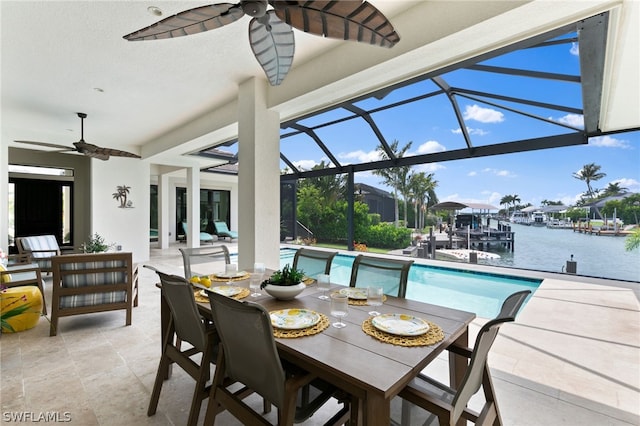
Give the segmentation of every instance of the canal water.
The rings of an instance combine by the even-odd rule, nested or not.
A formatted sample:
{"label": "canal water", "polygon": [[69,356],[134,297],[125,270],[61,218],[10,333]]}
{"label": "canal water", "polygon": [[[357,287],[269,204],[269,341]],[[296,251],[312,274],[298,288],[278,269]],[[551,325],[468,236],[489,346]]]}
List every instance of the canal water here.
{"label": "canal water", "polygon": [[515,232],[515,252],[497,247],[491,247],[488,251],[499,254],[502,258],[489,261],[478,261],[482,264],[555,272],[566,272],[566,262],[572,258],[577,264],[577,274],[596,277],[640,282],[640,249],[629,252],[625,250],[625,236],[601,236],[577,233],[570,229],[555,229],[515,224],[511,224],[511,230]]}

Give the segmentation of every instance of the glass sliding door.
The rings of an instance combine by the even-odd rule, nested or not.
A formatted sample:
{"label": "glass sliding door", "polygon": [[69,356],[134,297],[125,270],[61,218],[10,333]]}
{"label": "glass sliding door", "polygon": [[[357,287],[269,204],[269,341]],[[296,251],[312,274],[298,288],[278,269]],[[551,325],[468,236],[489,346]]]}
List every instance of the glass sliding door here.
{"label": "glass sliding door", "polygon": [[[207,189],[200,189],[200,210],[199,214],[200,220],[200,231],[215,234],[213,221],[223,221],[229,225],[230,219],[230,191],[226,191]],[[183,240],[185,237],[182,222],[187,220],[187,197],[186,188],[178,187],[176,190],[176,230],[177,240]]]}

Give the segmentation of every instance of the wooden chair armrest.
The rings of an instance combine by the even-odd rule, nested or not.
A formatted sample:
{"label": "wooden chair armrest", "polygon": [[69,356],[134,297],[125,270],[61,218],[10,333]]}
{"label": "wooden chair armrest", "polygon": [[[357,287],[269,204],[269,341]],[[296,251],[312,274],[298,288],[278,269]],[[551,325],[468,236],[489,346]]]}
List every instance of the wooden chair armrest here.
{"label": "wooden chair armrest", "polygon": [[9,265],[16,264],[28,264],[32,263],[32,258],[30,253],[21,253],[19,254],[12,254],[8,256]]}

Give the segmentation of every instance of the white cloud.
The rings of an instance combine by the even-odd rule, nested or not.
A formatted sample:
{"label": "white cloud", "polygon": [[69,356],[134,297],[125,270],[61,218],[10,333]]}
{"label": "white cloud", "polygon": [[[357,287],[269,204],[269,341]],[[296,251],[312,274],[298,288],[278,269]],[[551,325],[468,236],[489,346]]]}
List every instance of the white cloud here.
{"label": "white cloud", "polygon": [[569,125],[574,127],[581,128],[584,126],[584,119],[583,115],[577,114],[568,114],[564,116],[557,119],[558,122]]}
{"label": "white cloud", "polygon": [[620,178],[622,179],[617,179],[611,182],[612,183],[618,183],[621,188],[626,188],[630,191],[632,192],[636,192],[640,190],[640,182],[632,178]]}
{"label": "white cloud", "polygon": [[428,154],[432,153],[445,151],[446,149],[443,145],[436,141],[431,140],[433,141],[428,141],[423,143],[418,147],[417,152],[417,153],[421,155],[424,154]]}
{"label": "white cloud", "polygon": [[338,153],[337,158],[341,160],[346,160],[344,164],[349,164],[350,161],[354,159],[361,163],[377,161],[380,160],[380,156],[377,150],[367,152],[360,150],[350,152],[342,153]]}
{"label": "white cloud", "polygon": [[[476,135],[483,136],[489,134],[489,132],[482,129],[476,128],[467,127],[467,132],[471,135]],[[461,134],[462,132],[461,128],[456,128],[458,129],[452,129],[451,132],[455,134]]]}
{"label": "white cloud", "polygon": [[472,177],[477,175],[477,172],[476,171],[472,171],[468,173],[467,176],[468,176]]}
{"label": "white cloud", "polygon": [[300,160],[298,161],[294,161],[293,163],[295,167],[301,170],[310,170],[315,166],[318,164],[313,160]]}
{"label": "white cloud", "polygon": [[570,50],[570,54],[577,56],[579,56],[579,44],[574,42],[575,43],[572,43]]}
{"label": "white cloud", "polygon": [[589,145],[598,147],[617,148],[627,149],[631,148],[628,141],[619,139],[609,136],[598,136],[600,137],[589,138]]}
{"label": "white cloud", "polygon": [[475,104],[466,106],[464,114],[464,120],[473,120],[478,121],[484,123],[498,123],[504,121],[504,114],[496,110],[488,108],[484,108]]}
{"label": "white cloud", "polygon": [[487,173],[495,175],[501,177],[516,177],[517,175],[510,171],[491,168],[486,168],[482,170],[483,173]]}
{"label": "white cloud", "polygon": [[446,168],[446,167],[438,163],[424,163],[426,164],[421,164],[413,166],[415,171],[418,172],[433,173],[439,170],[447,169]]}

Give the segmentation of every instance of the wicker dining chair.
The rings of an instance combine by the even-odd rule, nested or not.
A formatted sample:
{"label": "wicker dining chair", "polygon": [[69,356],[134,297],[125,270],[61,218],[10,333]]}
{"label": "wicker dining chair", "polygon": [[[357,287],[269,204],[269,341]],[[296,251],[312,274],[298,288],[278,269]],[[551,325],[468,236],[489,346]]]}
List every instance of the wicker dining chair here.
{"label": "wicker dining chair", "polygon": [[295,252],[293,263],[293,268],[295,269],[304,271],[305,275],[314,279],[317,275],[324,274],[330,274],[331,266],[334,257],[336,256],[337,252],[333,251],[327,251],[304,248],[300,248]]}
{"label": "wicker dining chair", "polygon": [[412,260],[380,258],[362,255],[358,255],[355,259],[352,268],[350,282],[350,287],[366,287],[370,285],[378,285],[382,287],[385,294],[393,295],[401,298],[405,298],[408,278],[409,270],[414,261]]}
{"label": "wicker dining chair", "polygon": [[[488,353],[502,324],[515,321],[515,317],[529,294],[529,289],[511,294],[504,302],[500,312],[495,319],[489,321],[480,330],[476,339],[474,349],[451,346],[447,350],[456,354],[469,358],[469,364],[458,391],[423,374],[419,375],[398,394],[402,400],[402,425],[431,424],[437,419],[441,426],[445,425],[454,426],[461,417],[478,425],[501,425],[502,423],[487,362]],[[481,411],[477,412],[467,407],[469,401],[479,390],[481,386],[484,392],[485,402]],[[422,419],[418,422],[411,417],[414,405],[428,411],[426,420]]]}
{"label": "wicker dining chair", "polygon": [[[337,392],[335,388],[311,374],[296,367],[285,363],[280,359],[273,334],[273,330],[269,314],[263,306],[252,302],[240,301],[210,292],[209,299],[214,320],[221,342],[214,377],[205,420],[205,424],[212,425],[218,412],[225,409],[244,424],[270,424],[266,419],[243,402],[224,382],[225,378],[234,383],[241,383],[277,407],[279,426],[287,426],[306,420]],[[325,424],[337,425],[345,423],[350,416],[350,406],[345,396],[343,407]],[[307,385],[311,385],[320,392],[306,406],[298,403],[301,389]]]}

